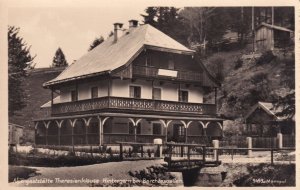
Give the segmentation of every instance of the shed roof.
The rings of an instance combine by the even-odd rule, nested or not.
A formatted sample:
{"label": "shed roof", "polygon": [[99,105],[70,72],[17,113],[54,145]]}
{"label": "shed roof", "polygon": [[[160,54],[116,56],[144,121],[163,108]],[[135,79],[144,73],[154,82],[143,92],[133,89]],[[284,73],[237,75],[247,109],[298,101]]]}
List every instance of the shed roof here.
{"label": "shed roof", "polygon": [[60,83],[66,81],[75,80],[79,78],[85,78],[91,76],[98,75],[106,72],[110,73],[109,72],[122,66],[123,65],[130,63],[131,59],[143,49],[145,48],[150,49],[155,49],[159,48],[160,51],[164,51],[176,53],[187,54],[192,54],[195,52],[187,48],[178,42],[157,29],[148,24],[137,27],[133,27],[126,31],[124,31],[122,36],[118,38],[117,42],[114,42],[114,36],[112,36],[91,51],[86,54],[62,72],[59,76],[54,79],[43,84],[43,86],[48,86],[54,84]]}
{"label": "shed roof", "polygon": [[295,32],[287,28],[275,25],[268,24],[263,22],[260,26],[258,26],[257,30],[263,26],[277,30],[288,32]]}

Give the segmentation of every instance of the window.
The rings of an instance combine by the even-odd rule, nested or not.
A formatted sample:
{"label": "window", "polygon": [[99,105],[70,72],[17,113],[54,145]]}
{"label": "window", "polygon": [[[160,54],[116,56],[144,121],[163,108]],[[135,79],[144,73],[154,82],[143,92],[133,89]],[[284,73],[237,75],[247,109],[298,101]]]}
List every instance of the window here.
{"label": "window", "polygon": [[130,86],[130,98],[141,98],[141,87],[137,86]]}
{"label": "window", "polygon": [[185,129],[183,125],[179,124],[174,124],[173,127],[174,132],[172,133],[174,133],[174,137],[178,137],[186,135],[185,134]]}
{"label": "window", "polygon": [[175,69],[174,62],[173,60],[169,60],[168,63],[168,69],[170,70],[174,70]]}
{"label": "window", "polygon": [[180,102],[188,102],[188,91],[179,90],[179,92],[178,97]]}
{"label": "window", "polygon": [[91,99],[98,98],[98,87],[92,87],[91,90],[91,98],[93,98]]}
{"label": "window", "polygon": [[153,123],[153,135],[161,135],[161,124],[159,123]]}
{"label": "window", "polygon": [[153,88],[153,99],[156,100],[161,100],[161,89],[159,88]]}
{"label": "window", "polygon": [[73,101],[77,101],[78,99],[78,94],[77,90],[72,90],[71,93],[71,99],[72,103]]}

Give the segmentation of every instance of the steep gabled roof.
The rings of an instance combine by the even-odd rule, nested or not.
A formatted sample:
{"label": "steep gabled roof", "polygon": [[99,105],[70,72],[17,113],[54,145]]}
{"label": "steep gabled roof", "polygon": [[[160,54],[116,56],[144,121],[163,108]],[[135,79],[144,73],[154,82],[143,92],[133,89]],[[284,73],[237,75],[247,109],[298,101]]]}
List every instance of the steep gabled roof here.
{"label": "steep gabled roof", "polygon": [[277,114],[281,112],[282,111],[282,107],[275,107],[272,103],[268,102],[258,102],[257,104],[252,107],[250,111],[249,111],[245,117],[245,121],[246,120],[259,108],[261,108],[263,110],[269,115],[274,118],[275,121],[278,121],[286,119],[285,117],[280,117],[275,114]]}
{"label": "steep gabled roof", "polygon": [[57,77],[54,79],[43,84],[43,86],[48,86],[54,84],[60,83],[66,81],[75,80],[79,78],[85,78],[91,76],[97,75],[114,70],[126,64],[130,63],[131,59],[145,48],[150,49],[155,49],[159,48],[160,51],[164,51],[185,54],[192,54],[195,52],[187,48],[175,40],[150,25],[146,24],[138,27],[132,28],[124,32],[123,36],[118,38],[117,42],[114,42],[114,37],[112,36],[94,49],[83,56],[81,58],[71,65]]}

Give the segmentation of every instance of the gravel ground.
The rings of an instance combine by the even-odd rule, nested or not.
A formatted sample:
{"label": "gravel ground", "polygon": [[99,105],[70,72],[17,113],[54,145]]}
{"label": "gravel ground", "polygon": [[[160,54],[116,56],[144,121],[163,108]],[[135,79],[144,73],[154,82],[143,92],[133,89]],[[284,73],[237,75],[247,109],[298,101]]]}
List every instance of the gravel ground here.
{"label": "gravel ground", "polygon": [[[10,184],[13,186],[47,186],[90,186],[108,183],[111,183],[108,181],[104,181],[105,178],[119,180],[131,180],[132,178],[128,173],[128,171],[136,171],[144,169],[147,167],[152,166],[159,165],[165,161],[162,160],[142,160],[138,161],[132,161],[114,162],[83,166],[71,167],[60,167],[56,168],[38,167],[29,167],[37,170],[38,175],[37,175],[26,180],[21,180]],[[77,180],[81,180],[86,179],[94,180],[95,183],[87,182],[74,183],[74,179]],[[59,181],[55,179],[58,178],[61,180],[73,180],[72,183],[68,183],[68,181]],[[34,181],[36,183],[30,183]],[[47,180],[49,182],[44,182]],[[53,180],[52,182],[49,180]]]}

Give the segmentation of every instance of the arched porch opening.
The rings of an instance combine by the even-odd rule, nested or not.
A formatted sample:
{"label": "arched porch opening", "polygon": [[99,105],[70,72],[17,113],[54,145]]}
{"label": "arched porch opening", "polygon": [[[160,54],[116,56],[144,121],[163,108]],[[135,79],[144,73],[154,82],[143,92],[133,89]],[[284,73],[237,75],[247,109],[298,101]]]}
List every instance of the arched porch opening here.
{"label": "arched porch opening", "polygon": [[61,136],[60,141],[61,145],[72,145],[72,132],[73,128],[72,127],[71,120],[64,120],[63,122],[62,120],[61,129]]}
{"label": "arched porch opening", "polygon": [[131,123],[129,119],[128,118],[114,117],[109,117],[105,122],[103,126],[103,143],[106,144],[113,144],[117,142],[134,142],[134,131],[130,123]]}
{"label": "arched porch opening", "polygon": [[48,145],[59,145],[59,130],[60,130],[58,125],[56,121],[52,121],[49,123],[47,137],[48,143]]}
{"label": "arched porch opening", "polygon": [[171,142],[169,141],[176,142],[185,142],[186,138],[186,130],[184,124],[179,120],[174,120],[170,122],[167,129],[167,142]]}
{"label": "arched porch opening", "polygon": [[223,132],[222,131],[222,124],[218,122],[214,121],[210,122],[207,125],[206,133],[207,135],[211,140],[218,139],[220,140],[222,137]]}
{"label": "arched porch opening", "polygon": [[153,143],[155,138],[156,139],[158,138],[164,140],[165,136],[165,128],[164,128],[162,123],[158,120],[150,119],[141,119],[139,120],[135,120],[139,122],[137,122],[137,130],[136,128],[137,136],[137,142],[149,143]]}
{"label": "arched porch opening", "polygon": [[46,140],[47,130],[46,126],[44,122],[37,122],[36,124],[36,128],[35,143],[38,145],[46,145]]}
{"label": "arched porch opening", "polygon": [[86,144],[86,130],[85,121],[81,118],[74,120],[75,124],[74,122],[74,129],[73,133],[74,139],[74,145],[81,145]]}
{"label": "arched porch opening", "polygon": [[188,138],[188,143],[197,144],[204,144],[206,139],[206,135],[205,137],[204,132],[203,128],[204,128],[203,124],[197,121],[193,121],[189,126],[187,130],[187,136],[188,134],[187,140]]}
{"label": "arched porch opening", "polygon": [[89,118],[89,121],[87,129],[87,138],[88,144],[93,145],[98,145],[100,141],[99,136],[99,119],[96,117],[91,117],[93,118]]}

